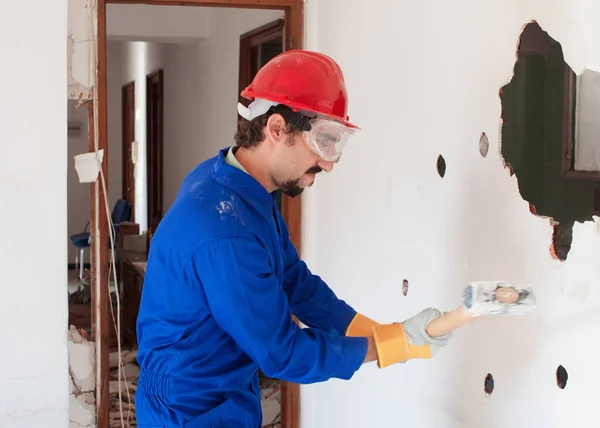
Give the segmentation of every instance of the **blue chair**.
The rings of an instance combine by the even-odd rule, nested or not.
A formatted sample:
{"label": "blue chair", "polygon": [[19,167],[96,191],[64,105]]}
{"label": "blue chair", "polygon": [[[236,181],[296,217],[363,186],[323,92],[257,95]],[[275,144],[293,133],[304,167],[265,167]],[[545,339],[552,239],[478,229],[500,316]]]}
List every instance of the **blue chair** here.
{"label": "blue chair", "polygon": [[[116,202],[112,212],[111,217],[114,228],[114,236],[115,242],[117,241],[120,222],[129,221],[131,216],[131,206],[125,199],[118,199]],[[91,243],[91,238],[90,234],[87,230],[89,226],[89,221],[86,225],[84,232],[69,236],[72,242],[79,250],[79,278],[82,282],[84,274],[84,255],[85,249],[90,247]],[[109,236],[108,246],[111,245]],[[77,259],[76,261],[76,267],[77,265]]]}

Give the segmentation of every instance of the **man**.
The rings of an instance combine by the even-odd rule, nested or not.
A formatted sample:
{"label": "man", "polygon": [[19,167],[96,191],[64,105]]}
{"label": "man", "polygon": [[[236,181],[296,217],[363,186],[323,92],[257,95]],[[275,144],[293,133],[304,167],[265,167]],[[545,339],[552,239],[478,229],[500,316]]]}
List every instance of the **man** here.
{"label": "man", "polygon": [[[441,312],[429,308],[403,323],[380,325],[357,312],[337,296],[299,258],[275,202],[278,190],[294,197],[313,184],[317,172],[330,172],[340,157],[344,144],[357,127],[347,121],[347,91],[340,67],[328,56],[308,51],[288,51],[267,63],[241,95],[253,101],[248,108],[238,105],[239,113],[247,120],[236,135],[236,147],[225,149],[193,170],[184,181],[176,199],[158,227],[151,244],[137,327],[139,346],[138,359],[141,369],[136,398],[136,415],[140,427],[261,427],[261,410],[258,369],[271,377],[303,384],[325,381],[332,378],[350,379],[363,363],[376,360],[380,368],[415,358],[431,358],[450,337],[430,338],[424,329]],[[309,327],[303,329],[293,322],[292,314]]]}

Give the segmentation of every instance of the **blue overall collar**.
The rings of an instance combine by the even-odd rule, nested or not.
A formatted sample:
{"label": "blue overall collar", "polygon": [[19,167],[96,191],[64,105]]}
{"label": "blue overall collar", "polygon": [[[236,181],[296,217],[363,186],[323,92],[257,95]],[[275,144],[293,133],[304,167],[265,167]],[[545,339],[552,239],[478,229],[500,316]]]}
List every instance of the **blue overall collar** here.
{"label": "blue overall collar", "polygon": [[276,202],[276,197],[279,190],[269,193],[255,178],[243,171],[226,163],[225,158],[228,152],[229,147],[220,150],[211,173],[212,178],[218,183],[232,191],[254,208],[267,220],[271,221],[273,217],[273,207]]}

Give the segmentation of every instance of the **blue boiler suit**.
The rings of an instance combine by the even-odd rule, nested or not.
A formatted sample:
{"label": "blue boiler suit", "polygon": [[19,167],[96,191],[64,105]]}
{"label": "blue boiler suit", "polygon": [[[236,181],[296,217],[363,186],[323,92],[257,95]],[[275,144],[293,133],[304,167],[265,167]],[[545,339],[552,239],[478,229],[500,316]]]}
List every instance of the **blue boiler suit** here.
{"label": "blue boiler suit", "polygon": [[[258,369],[270,377],[303,384],[325,381],[332,378],[350,379],[363,362],[367,351],[367,338],[345,336],[346,329],[356,314],[355,310],[338,298],[329,287],[300,260],[276,204],[276,193],[269,194],[253,177],[224,161],[229,149],[223,149],[215,157],[201,163],[186,177],[172,206],[163,218],[152,239],[137,323],[138,359],[141,369],[136,396],[136,416],[139,427],[238,428],[259,428],[262,424]],[[302,329],[292,321],[292,313],[309,328]]]}

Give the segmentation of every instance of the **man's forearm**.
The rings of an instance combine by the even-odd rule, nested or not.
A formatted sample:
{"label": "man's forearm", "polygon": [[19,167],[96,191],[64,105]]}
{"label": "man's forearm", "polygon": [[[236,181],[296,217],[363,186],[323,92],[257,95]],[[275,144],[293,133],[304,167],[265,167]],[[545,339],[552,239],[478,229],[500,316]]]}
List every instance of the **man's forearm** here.
{"label": "man's forearm", "polygon": [[374,339],[371,335],[371,337],[367,337],[368,344],[367,353],[364,362],[378,361],[378,355],[377,350]]}

